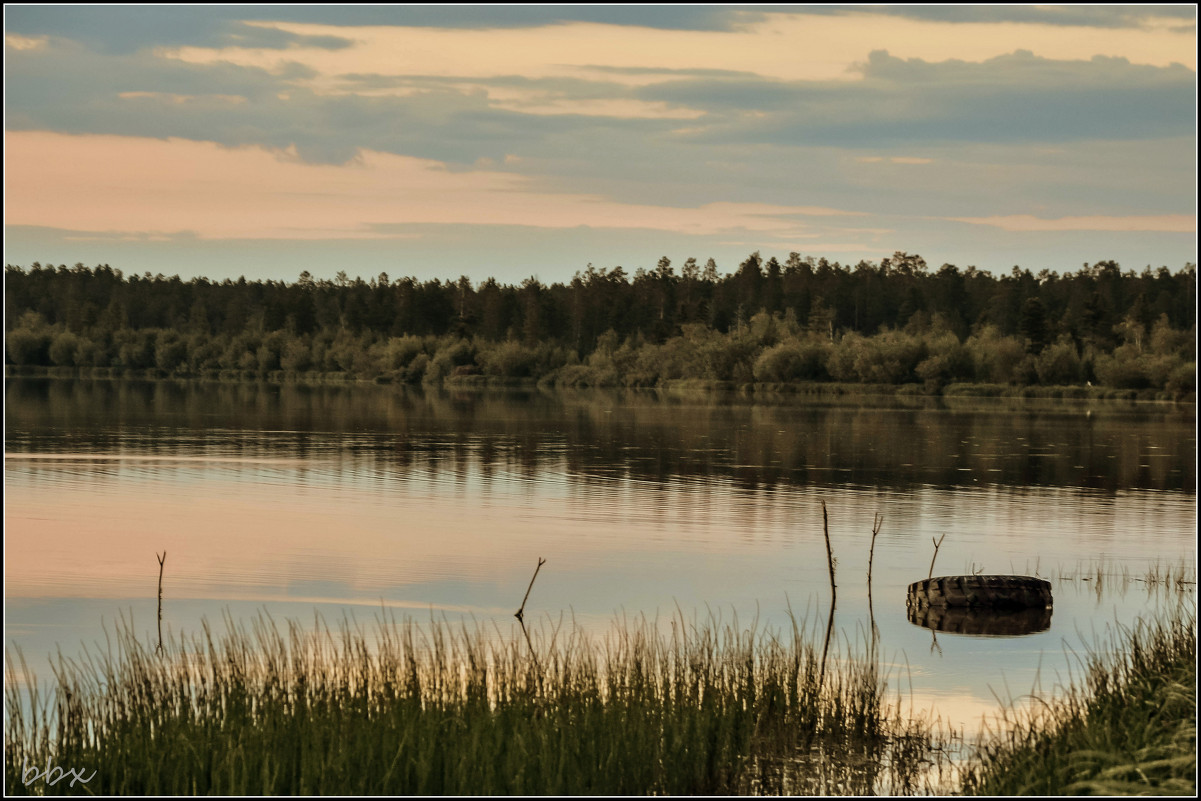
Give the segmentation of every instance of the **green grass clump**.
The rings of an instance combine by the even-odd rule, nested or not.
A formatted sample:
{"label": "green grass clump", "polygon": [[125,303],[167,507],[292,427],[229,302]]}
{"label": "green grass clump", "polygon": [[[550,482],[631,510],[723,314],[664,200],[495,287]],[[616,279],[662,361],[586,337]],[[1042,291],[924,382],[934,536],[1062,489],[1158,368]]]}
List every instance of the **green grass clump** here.
{"label": "green grass clump", "polygon": [[173,639],[160,655],[119,625],[115,653],[56,661],[56,687],[42,697],[27,672],[19,683],[10,658],[6,684],[5,783],[8,793],[79,793],[67,783],[22,782],[24,766],[49,764],[96,773],[85,787],[92,794],[572,794],[853,793],[921,791],[928,736],[920,724],[902,723],[873,659],[830,657],[828,665],[795,623],[790,636],[673,620],[669,635],[650,622],[618,626],[602,639],[546,626],[531,638],[434,621],[427,627],[381,619],[370,634],[345,623],[336,633],[323,626],[307,632],[293,622],[283,634],[269,618],[258,618],[249,631],[227,619],[227,635]]}
{"label": "green grass clump", "polygon": [[983,795],[1196,795],[1196,614],[1180,613],[1176,617],[1128,631],[1120,651],[1108,658],[1092,654],[1083,686],[1073,686],[1062,700],[1013,722],[1012,728],[983,745],[963,774],[963,793]]}

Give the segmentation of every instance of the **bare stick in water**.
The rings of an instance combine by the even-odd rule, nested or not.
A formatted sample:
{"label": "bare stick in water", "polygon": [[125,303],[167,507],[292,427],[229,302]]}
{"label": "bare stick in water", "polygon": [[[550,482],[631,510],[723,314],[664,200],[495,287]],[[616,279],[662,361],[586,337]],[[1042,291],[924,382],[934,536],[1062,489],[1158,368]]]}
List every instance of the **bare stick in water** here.
{"label": "bare stick in water", "polygon": [[[835,615],[835,609],[832,603],[828,617],[820,664],[817,694],[820,699],[822,694],[826,672],[827,659]],[[817,727],[809,727],[806,741],[810,746],[817,731]]]}
{"label": "bare stick in water", "polygon": [[544,558],[539,557],[537,566],[519,610],[515,613],[515,617],[520,621],[523,621],[524,607],[537,575],[541,567],[546,561]]}
{"label": "bare stick in water", "polygon": [[819,673],[818,693],[820,695],[824,682],[826,663],[834,618],[836,599],[835,566],[828,530],[828,516],[825,501],[822,499],[823,523],[823,529],[826,543],[832,596],[831,605],[826,631]]}
{"label": "bare stick in water", "polygon": [[937,556],[938,550],[945,536],[945,532],[936,542],[932,536],[932,541],[934,544],[934,554],[932,558],[930,569],[928,575],[928,579],[932,578],[933,567]]}
{"label": "bare stick in water", "polygon": [[869,560],[867,576],[869,597],[870,597],[872,572],[872,568],[874,557],[874,546],[877,536],[881,529],[884,518],[881,514],[875,513],[873,522],[872,535],[869,553]]}
{"label": "bare stick in water", "polygon": [[541,673],[541,667],[535,650],[533,646],[531,638],[525,626],[522,618],[518,614],[519,624],[527,641],[527,645],[535,666],[539,673]]}
{"label": "bare stick in water", "polygon": [[826,664],[834,619],[834,608],[832,604],[828,618],[819,672],[819,676],[818,695],[820,696],[824,683],[824,679],[826,671]]}
{"label": "bare stick in water", "polygon": [[874,620],[874,612],[872,602],[872,569],[874,558],[874,547],[876,538],[882,527],[884,516],[878,513],[874,514],[871,542],[869,552],[869,561],[867,573],[867,587],[869,611],[869,617],[873,635],[873,644],[876,631],[876,626]]}
{"label": "bare stick in water", "polygon": [[825,501],[822,499],[823,521],[823,527],[826,543],[832,595],[832,608],[835,602],[836,594],[835,571],[835,560],[832,554],[832,550],[828,530],[828,516]]}
{"label": "bare stick in water", "polygon": [[157,654],[163,651],[161,624],[162,620],[162,607],[163,591],[162,586],[164,562],[165,564],[166,550],[161,556],[156,553],[156,557],[160,565],[160,572],[158,588],[158,644],[156,650]]}

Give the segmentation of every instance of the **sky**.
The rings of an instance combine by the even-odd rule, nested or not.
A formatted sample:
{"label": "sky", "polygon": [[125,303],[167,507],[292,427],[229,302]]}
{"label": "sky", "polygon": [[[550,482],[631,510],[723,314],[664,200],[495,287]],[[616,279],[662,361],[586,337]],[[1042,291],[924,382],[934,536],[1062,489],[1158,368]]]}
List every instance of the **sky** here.
{"label": "sky", "polygon": [[726,274],[754,251],[784,260],[790,252],[854,265],[903,251],[920,254],[934,269],[945,263],[1007,273],[1014,267],[1065,272],[1109,258],[1130,269],[1196,263],[1197,14],[1192,4],[1168,6],[136,6],[5,5],[5,262],[109,264],[130,273],[294,281],[303,269],[318,277],[361,276],[566,281],[585,267],[635,269],[712,257]]}

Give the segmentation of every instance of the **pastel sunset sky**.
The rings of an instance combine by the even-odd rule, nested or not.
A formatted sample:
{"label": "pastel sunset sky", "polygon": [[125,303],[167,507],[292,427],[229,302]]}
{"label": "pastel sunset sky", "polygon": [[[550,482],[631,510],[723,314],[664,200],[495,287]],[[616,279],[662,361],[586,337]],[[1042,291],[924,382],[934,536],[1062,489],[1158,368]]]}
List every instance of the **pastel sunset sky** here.
{"label": "pastel sunset sky", "polygon": [[128,272],[295,280],[299,273],[432,278],[564,281],[587,266],[653,267],[660,257],[713,259],[728,273],[753,250],[783,259],[792,251],[852,264],[905,250],[941,266],[1069,271],[1106,258],[1135,269],[1196,262],[1196,21],[1195,6],[220,6],[7,6],[5,10],[5,263],[107,263]]}

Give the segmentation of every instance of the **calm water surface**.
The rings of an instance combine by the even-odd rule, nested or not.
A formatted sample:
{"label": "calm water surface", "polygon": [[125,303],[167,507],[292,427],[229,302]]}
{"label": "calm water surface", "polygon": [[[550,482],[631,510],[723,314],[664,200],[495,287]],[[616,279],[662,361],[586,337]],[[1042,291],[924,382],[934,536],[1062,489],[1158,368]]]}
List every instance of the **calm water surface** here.
{"label": "calm water surface", "polygon": [[[147,634],[155,627],[156,553],[166,550],[164,624],[172,630],[196,631],[202,618],[218,622],[224,609],[244,620],[265,609],[276,618],[371,620],[383,605],[420,619],[470,616],[508,631],[539,556],[547,559],[528,601],[526,619],[559,620],[562,614],[602,634],[617,616],[694,616],[786,627],[788,610],[819,631],[830,608],[820,501],[827,503],[839,585],[835,627],[846,649],[860,648],[874,616],[891,679],[908,703],[972,730],[998,707],[996,697],[1014,697],[1067,679],[1071,651],[1180,600],[1179,595],[1111,577],[1099,588],[1078,571],[1102,564],[1140,578],[1152,565],[1196,567],[1195,408],[1134,404],[866,398],[840,403],[799,399],[755,403],[696,395],[427,392],[395,388],[11,379],[6,384],[6,638],[41,672],[47,654],[103,640],[103,626],[124,612]],[[1052,581],[1056,604],[1048,628],[1019,637],[935,633],[906,619],[905,588],[930,570],[932,538],[946,534],[934,573],[1035,573]],[[875,551],[871,610],[865,583],[873,514],[885,516]]]}

